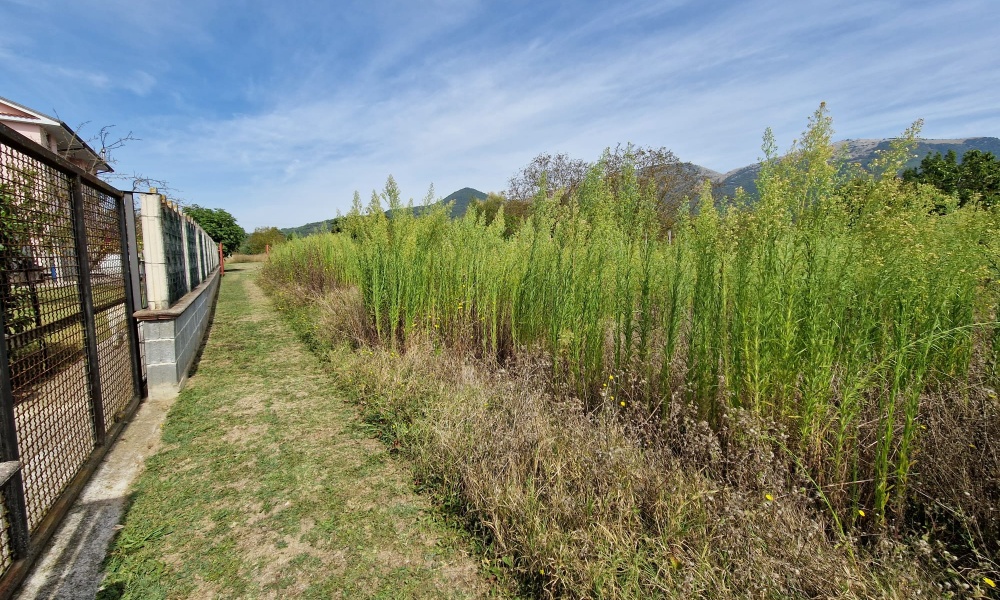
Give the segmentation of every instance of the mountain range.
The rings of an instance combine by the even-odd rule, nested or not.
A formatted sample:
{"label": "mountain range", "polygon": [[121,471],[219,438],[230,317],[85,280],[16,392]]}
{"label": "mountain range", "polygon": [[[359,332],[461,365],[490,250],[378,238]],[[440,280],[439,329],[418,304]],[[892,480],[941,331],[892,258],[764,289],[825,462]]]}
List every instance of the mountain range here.
{"label": "mountain range", "polygon": [[[913,150],[913,156],[904,167],[909,168],[918,166],[925,156],[939,152],[943,155],[950,151],[954,151],[959,159],[969,150],[978,150],[991,153],[1000,158],[1000,137],[977,137],[958,139],[920,139]],[[716,186],[716,196],[732,196],[737,188],[741,187],[751,196],[756,194],[756,179],[761,167],[759,162],[729,171],[723,174],[701,167]],[[833,143],[836,152],[841,153],[846,162],[867,166],[877,157],[879,151],[888,150],[893,139],[848,139]]]}
{"label": "mountain range", "polygon": [[[739,186],[751,196],[756,195],[756,179],[761,167],[759,162],[723,173],[692,163],[681,163],[685,176],[679,180],[685,189],[669,189],[660,191],[666,194],[690,194],[697,188],[689,185],[692,180],[700,181],[709,180],[714,184],[716,198],[732,196]],[[959,159],[969,150],[978,150],[1000,156],[1000,137],[976,137],[956,139],[920,139],[913,151],[914,157],[906,164],[906,168],[918,166],[926,154],[955,152]],[[846,161],[866,167],[877,157],[879,151],[889,150],[892,139],[848,139],[834,143],[834,147]],[[472,202],[485,199],[488,195],[476,189],[467,187],[451,194],[434,204],[444,204],[454,201],[451,212],[452,217],[458,217],[465,214]],[[306,236],[314,233],[330,231],[334,221],[330,219],[293,228],[280,229],[286,235]],[[419,215],[430,207],[413,207],[414,214]]]}

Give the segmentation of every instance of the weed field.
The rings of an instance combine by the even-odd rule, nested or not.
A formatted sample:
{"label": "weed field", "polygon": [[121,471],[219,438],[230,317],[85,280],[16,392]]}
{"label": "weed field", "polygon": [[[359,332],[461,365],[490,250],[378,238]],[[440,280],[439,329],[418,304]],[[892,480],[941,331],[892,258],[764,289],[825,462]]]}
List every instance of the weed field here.
{"label": "weed field", "polygon": [[831,147],[831,120],[821,108],[798,143],[782,157],[766,135],[758,198],[714,199],[707,185],[696,207],[664,218],[654,192],[628,164],[612,172],[598,163],[574,193],[536,196],[530,216],[510,232],[502,211],[490,220],[474,210],[454,221],[444,208],[410,216],[393,181],[344,218],[344,232],[289,241],[273,251],[261,277],[318,350],[336,354],[335,366],[385,440],[412,458],[422,486],[482,540],[484,560],[530,595],[584,597],[923,597],[995,595],[1000,559],[1000,412],[997,394],[998,214],[896,178],[917,131],[908,131],[868,170],[841,168]]}

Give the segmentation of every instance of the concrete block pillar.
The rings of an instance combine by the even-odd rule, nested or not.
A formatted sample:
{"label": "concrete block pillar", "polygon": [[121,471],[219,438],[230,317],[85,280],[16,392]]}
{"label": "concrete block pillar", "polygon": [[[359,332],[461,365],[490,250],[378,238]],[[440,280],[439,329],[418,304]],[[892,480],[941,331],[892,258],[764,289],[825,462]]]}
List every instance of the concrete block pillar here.
{"label": "concrete block pillar", "polygon": [[183,266],[184,280],[186,285],[185,292],[190,292],[194,286],[190,276],[190,260],[188,242],[188,223],[189,219],[178,207],[174,206],[174,208],[181,216],[181,236],[183,252]]}
{"label": "concrete block pillar", "polygon": [[206,278],[209,271],[207,252],[208,247],[206,237],[203,231],[199,229],[199,259],[202,272],[201,276],[203,280]]}
{"label": "concrete block pillar", "polygon": [[150,194],[140,193],[140,216],[143,238],[143,255],[145,267],[147,298],[149,308],[153,310],[166,310],[169,306],[169,290],[167,282],[167,271],[163,239],[162,207],[163,197],[152,189]]}

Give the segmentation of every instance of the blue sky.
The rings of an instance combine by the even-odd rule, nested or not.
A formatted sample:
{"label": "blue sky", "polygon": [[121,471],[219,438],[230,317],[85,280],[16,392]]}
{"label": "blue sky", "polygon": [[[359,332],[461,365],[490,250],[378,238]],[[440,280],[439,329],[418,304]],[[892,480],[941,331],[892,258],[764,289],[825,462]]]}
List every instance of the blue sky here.
{"label": "blue sky", "polygon": [[166,180],[184,202],[228,209],[244,227],[301,225],[348,210],[355,189],[366,199],[392,173],[407,197],[423,198],[432,182],[439,197],[465,186],[499,192],[517,169],[545,150],[591,160],[618,141],[669,148],[681,158],[722,172],[756,161],[764,128],[771,127],[786,148],[822,100],[831,108],[837,138],[891,137],[923,117],[925,138],[1000,136],[999,2],[993,0],[866,2],[796,0],[560,2],[530,1],[480,2],[468,0],[329,2],[320,1],[0,0],[0,95],[61,118],[86,138],[108,123],[139,138],[116,153],[116,170]]}

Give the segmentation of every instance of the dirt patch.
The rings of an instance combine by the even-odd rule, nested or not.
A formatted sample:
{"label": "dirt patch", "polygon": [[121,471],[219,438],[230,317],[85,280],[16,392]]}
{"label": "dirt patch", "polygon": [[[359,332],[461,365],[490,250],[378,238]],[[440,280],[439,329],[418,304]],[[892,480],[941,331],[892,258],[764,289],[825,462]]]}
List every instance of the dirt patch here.
{"label": "dirt patch", "polygon": [[247,442],[262,435],[268,429],[264,426],[256,425],[248,425],[246,426],[235,426],[222,437],[223,441],[229,443],[236,443]]}
{"label": "dirt patch", "polygon": [[227,405],[224,410],[228,410],[233,417],[252,417],[259,414],[263,409],[267,399],[263,394],[249,394],[241,397]]}

